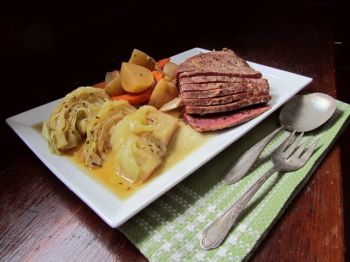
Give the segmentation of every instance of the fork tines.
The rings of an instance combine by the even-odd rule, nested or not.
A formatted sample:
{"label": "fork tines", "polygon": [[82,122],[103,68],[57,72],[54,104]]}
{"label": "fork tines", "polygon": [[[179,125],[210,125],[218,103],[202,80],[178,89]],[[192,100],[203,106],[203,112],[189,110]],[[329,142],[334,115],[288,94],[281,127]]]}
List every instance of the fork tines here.
{"label": "fork tines", "polygon": [[305,142],[301,143],[304,133],[304,132],[300,133],[297,137],[296,135],[296,131],[293,131],[289,137],[282,143],[280,147],[284,154],[284,158],[286,159],[292,157],[292,156],[298,158],[307,160],[312,154],[316,148],[319,142],[319,138],[312,144],[311,144],[307,150],[305,150],[306,146],[311,143],[311,137],[306,140]]}

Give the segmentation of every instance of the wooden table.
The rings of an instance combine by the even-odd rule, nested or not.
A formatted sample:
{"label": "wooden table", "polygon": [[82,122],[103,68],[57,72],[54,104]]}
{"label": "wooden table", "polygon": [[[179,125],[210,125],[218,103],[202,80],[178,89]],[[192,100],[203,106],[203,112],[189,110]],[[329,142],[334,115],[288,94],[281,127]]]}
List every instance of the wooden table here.
{"label": "wooden table", "polygon": [[[16,147],[6,159],[0,174],[0,261],[147,261],[142,255],[118,230],[109,227],[42,164],[19,140],[15,135],[11,133],[6,144]],[[255,13],[258,23],[252,23],[246,27],[254,26],[250,32],[235,30],[228,26],[218,31],[213,35],[214,29],[203,30],[192,38],[188,35],[187,41],[181,41],[169,45],[172,54],[197,46],[210,49],[214,48],[229,47],[248,60],[312,77],[315,81],[304,91],[309,92],[321,91],[337,98],[333,52],[332,28],[328,10],[324,8],[312,8],[315,12],[293,10],[283,14],[272,11],[267,15]],[[344,261],[344,253],[342,185],[341,171],[346,172],[350,169],[342,170],[340,160],[341,154],[339,142],[334,145],[312,177],[251,257],[251,261]],[[158,54],[167,55],[164,49],[153,50]]]}

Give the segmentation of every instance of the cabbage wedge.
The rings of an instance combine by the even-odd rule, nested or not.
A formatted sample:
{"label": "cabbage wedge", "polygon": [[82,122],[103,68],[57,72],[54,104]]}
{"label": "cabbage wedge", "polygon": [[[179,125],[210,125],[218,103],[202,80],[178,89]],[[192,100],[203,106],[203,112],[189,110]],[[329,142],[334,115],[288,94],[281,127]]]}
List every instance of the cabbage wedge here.
{"label": "cabbage wedge", "polygon": [[178,120],[166,114],[159,111],[155,108],[151,106],[143,106],[131,115],[127,116],[116,125],[111,138],[112,148],[114,155],[114,167],[117,175],[132,183],[141,183],[161,164],[166,153],[169,142],[178,125]]}
{"label": "cabbage wedge", "polygon": [[111,139],[111,133],[115,125],[122,119],[126,116],[136,111],[136,109],[127,102],[122,100],[115,101],[109,101],[105,102],[100,110],[96,116],[88,123],[87,128],[87,137],[85,143],[83,147],[83,155],[86,166],[91,168],[94,167],[102,166],[107,152],[109,152],[111,148],[110,137]]}
{"label": "cabbage wedge", "polygon": [[87,123],[96,116],[103,104],[110,99],[103,89],[91,87],[79,87],[64,97],[64,98],[55,109],[50,116],[48,120],[44,121],[42,131],[43,136],[48,140],[51,150],[55,153],[60,154],[79,145],[82,142],[86,135]]}

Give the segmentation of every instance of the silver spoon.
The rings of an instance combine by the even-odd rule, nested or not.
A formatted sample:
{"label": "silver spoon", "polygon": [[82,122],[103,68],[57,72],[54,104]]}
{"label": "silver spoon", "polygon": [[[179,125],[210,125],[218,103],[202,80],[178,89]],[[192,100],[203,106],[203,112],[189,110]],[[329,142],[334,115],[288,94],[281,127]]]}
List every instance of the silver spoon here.
{"label": "silver spoon", "polygon": [[328,95],[321,93],[311,93],[313,94],[301,95],[296,95],[285,104],[280,112],[279,119],[281,126],[263,139],[251,148],[238,159],[229,170],[229,172],[224,176],[223,181],[226,184],[231,184],[239,180],[244,177],[255,162],[262,151],[272,138],[280,131],[285,129],[292,130],[299,132],[305,132],[313,130],[317,128],[323,124],[332,116],[336,109],[336,100]]}

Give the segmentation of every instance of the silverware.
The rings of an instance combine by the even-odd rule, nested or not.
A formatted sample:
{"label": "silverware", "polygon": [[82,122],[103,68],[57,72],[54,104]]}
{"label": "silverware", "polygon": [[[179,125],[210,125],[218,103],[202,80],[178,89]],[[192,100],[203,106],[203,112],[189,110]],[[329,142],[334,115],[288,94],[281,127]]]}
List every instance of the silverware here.
{"label": "silverware", "polygon": [[272,159],[274,166],[249,187],[229,209],[210,224],[203,232],[200,242],[202,249],[213,249],[219,246],[223,241],[233,225],[250,200],[262,185],[276,172],[294,171],[304,166],[313,153],[318,143],[318,141],[310,145],[308,149],[305,149],[310,140],[300,144],[303,134],[302,132],[297,138],[295,135],[295,130],[272,154]]}
{"label": "silverware", "polygon": [[336,102],[334,98],[322,93],[314,93],[306,95],[298,95],[294,97],[285,104],[280,112],[279,119],[281,126],[252,147],[235,162],[223,178],[223,182],[226,184],[231,184],[243,178],[256,161],[262,151],[272,138],[280,131],[284,129],[293,130],[300,132],[305,132],[313,130],[317,128],[323,124],[332,116],[336,109]]}

